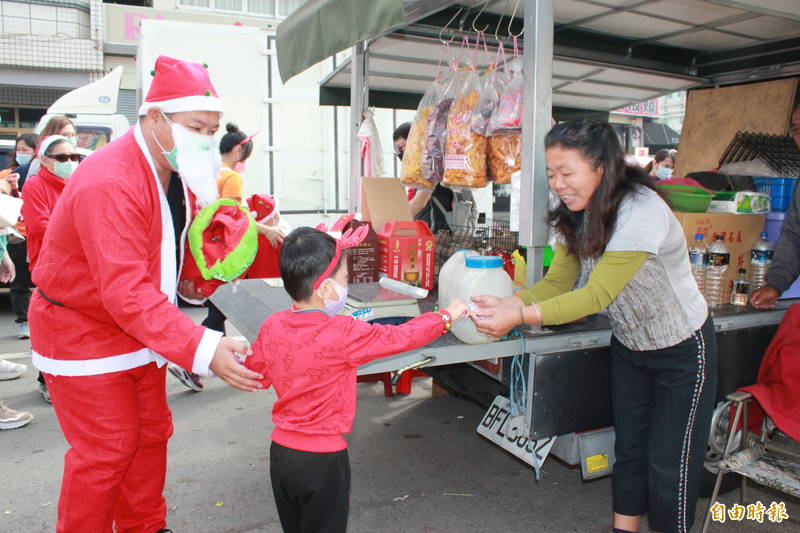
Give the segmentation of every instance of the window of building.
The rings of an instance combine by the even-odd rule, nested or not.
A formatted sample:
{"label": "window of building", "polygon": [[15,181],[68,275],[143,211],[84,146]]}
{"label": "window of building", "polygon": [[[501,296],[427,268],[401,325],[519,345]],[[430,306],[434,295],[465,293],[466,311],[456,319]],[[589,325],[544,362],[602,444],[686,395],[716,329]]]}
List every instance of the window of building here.
{"label": "window of building", "polygon": [[23,133],[28,131],[32,131],[38,121],[47,111],[42,108],[36,108],[14,107],[9,106],[7,107],[0,107],[0,133],[16,135],[18,133]]}
{"label": "window of building", "polygon": [[270,17],[275,18],[285,18],[308,0],[179,0],[180,7],[207,9],[226,12],[241,13],[249,15]]}

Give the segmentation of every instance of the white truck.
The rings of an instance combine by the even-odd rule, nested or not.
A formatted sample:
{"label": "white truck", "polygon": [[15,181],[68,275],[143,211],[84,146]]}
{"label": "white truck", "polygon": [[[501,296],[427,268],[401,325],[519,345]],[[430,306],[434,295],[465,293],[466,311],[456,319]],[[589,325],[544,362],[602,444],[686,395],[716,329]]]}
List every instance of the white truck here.
{"label": "white truck", "polygon": [[146,95],[152,80],[152,72],[157,56],[162,55],[207,64],[213,85],[223,102],[224,110],[218,137],[225,133],[225,124],[230,121],[235,123],[249,135],[260,132],[253,140],[254,150],[248,161],[247,169],[244,173],[245,196],[255,193],[270,192],[268,180],[270,160],[268,101],[268,63],[269,59],[268,38],[271,34],[264,28],[152,20],[143,20],[137,59],[140,99]]}
{"label": "white truck", "polygon": [[53,103],[34,129],[35,133],[41,133],[50,119],[55,116],[67,116],[77,127],[78,149],[87,153],[96,150],[122,134],[130,127],[129,121],[124,115],[117,113],[118,94],[123,67],[119,66],[101,79],[67,93]]}

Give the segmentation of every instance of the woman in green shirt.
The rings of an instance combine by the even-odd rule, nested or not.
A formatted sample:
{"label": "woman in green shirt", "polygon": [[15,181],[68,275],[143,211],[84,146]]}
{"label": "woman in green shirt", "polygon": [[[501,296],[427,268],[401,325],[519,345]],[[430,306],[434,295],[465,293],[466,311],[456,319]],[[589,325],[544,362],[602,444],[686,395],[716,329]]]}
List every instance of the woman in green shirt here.
{"label": "woman in green shirt", "polygon": [[624,153],[613,129],[607,123],[580,119],[555,126],[545,139],[548,178],[551,190],[561,201],[549,214],[549,222],[556,235],[556,251],[550,270],[540,282],[506,299],[484,296],[473,299],[480,308],[474,321],[481,332],[498,338],[520,324],[557,325],[606,310],[611,329],[612,394],[616,436],[613,487],[614,532],[638,532],[641,517],[647,513],[653,532],[687,532],[692,526],[716,389],[716,350],[713,326],[707,307],[692,277],[683,230],[642,169],[626,166]]}

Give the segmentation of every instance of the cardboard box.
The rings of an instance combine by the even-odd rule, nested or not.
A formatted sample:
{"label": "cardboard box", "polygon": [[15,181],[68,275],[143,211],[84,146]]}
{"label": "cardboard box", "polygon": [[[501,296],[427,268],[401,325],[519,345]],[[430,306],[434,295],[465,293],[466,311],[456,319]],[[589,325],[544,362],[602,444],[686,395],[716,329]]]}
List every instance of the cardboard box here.
{"label": "cardboard box", "polygon": [[362,181],[361,213],[363,221],[370,221],[377,232],[380,232],[388,221],[412,221],[413,217],[405,189],[401,182],[398,178],[380,178],[364,177]]}
{"label": "cardboard box", "polygon": [[750,254],[753,245],[758,241],[760,233],[764,230],[764,215],[674,212],[683,229],[688,244],[693,243],[695,233],[702,233],[707,247],[712,243],[716,235],[723,235],[730,254],[730,263],[726,273],[726,278],[729,282],[724,297],[727,302],[730,296],[730,284],[737,275],[738,268],[743,267],[749,270]]}
{"label": "cardboard box", "polygon": [[348,257],[349,283],[369,283],[378,282],[378,278],[380,263],[380,248],[377,234],[374,230],[370,222],[363,222],[354,220],[345,225],[345,231],[358,228],[365,225],[369,227],[369,231],[365,239],[358,245],[348,250]]}
{"label": "cardboard box", "polygon": [[421,221],[388,221],[378,235],[381,251],[381,272],[393,279],[401,281],[429,290],[433,290],[434,278],[435,248],[435,238],[426,224]]}

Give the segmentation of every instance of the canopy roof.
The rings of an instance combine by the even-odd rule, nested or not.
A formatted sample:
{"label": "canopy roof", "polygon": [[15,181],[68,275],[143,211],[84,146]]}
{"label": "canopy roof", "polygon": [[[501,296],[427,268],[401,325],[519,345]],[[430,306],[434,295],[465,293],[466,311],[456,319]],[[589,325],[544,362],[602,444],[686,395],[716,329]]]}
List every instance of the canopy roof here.
{"label": "canopy roof", "polygon": [[[800,72],[800,2],[795,0],[558,0],[554,4],[555,14],[553,80],[553,108],[608,111],[682,89],[795,75]],[[522,30],[523,1],[508,0],[449,2],[406,1],[404,5],[405,25],[388,27],[376,33],[370,41],[368,69],[371,105],[414,108],[420,96],[433,80],[443,45],[439,41],[454,38],[450,47],[458,47],[462,34],[474,38],[474,29],[488,26],[487,33],[492,59],[498,39],[507,41],[508,32],[518,33]],[[350,63],[348,59],[321,83],[320,103],[335,105],[349,104]],[[296,31],[311,14],[301,9],[287,20]],[[314,23],[318,31],[337,33],[339,24],[320,27],[317,17]],[[485,56],[481,51],[477,62],[486,64]],[[283,43],[279,34],[278,45],[279,59]],[[337,0],[328,0],[321,3],[335,4]],[[434,5],[441,9],[430,14]],[[347,47],[341,46],[330,55]]]}

